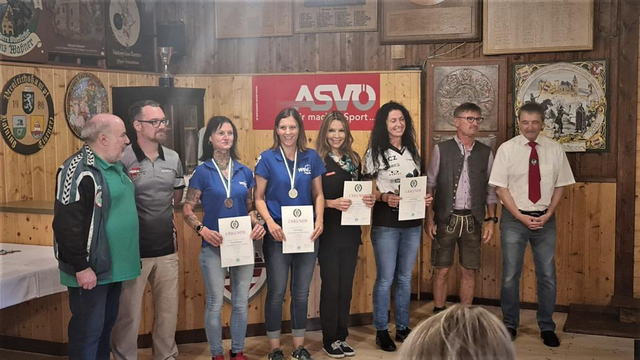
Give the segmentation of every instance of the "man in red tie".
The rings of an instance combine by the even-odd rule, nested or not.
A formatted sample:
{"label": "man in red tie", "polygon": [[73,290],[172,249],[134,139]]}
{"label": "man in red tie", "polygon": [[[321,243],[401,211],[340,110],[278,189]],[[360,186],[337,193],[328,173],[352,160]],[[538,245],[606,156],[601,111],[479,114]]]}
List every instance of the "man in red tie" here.
{"label": "man in red tie", "polygon": [[527,103],[518,110],[518,123],[521,134],[502,144],[498,149],[491,173],[489,184],[496,187],[496,191],[503,205],[503,209],[500,226],[503,263],[501,297],[503,320],[513,339],[516,338],[520,312],[519,289],[524,255],[527,243],[531,244],[536,272],[538,299],[537,321],[544,344],[551,347],[559,346],[560,342],[555,332],[556,326],[552,318],[556,301],[556,282],[555,259],[556,228],[554,212],[562,196],[564,187],[575,183],[565,152],[560,144],[540,133],[544,126],[544,109],[537,103]]}

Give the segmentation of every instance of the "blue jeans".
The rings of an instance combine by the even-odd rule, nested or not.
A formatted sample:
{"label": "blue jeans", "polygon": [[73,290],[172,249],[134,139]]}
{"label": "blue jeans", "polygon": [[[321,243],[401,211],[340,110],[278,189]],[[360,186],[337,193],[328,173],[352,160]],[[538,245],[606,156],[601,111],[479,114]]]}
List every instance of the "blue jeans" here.
{"label": "blue jeans", "polygon": [[507,328],[517,329],[520,321],[520,301],[519,296],[521,276],[525,251],[528,241],[531,245],[535,266],[537,283],[538,301],[537,322],[541,331],[555,331],[556,326],[552,318],[556,301],[556,286],[555,251],[556,233],[555,214],[551,217],[541,230],[530,230],[510,213],[504,207],[500,226],[501,236],[502,262],[503,266],[501,295],[501,306],[503,314],[503,321]]}
{"label": "blue jeans", "polygon": [[[206,293],[205,329],[212,357],[223,354],[221,312],[223,305],[223,297],[227,268],[221,268],[220,247],[204,246],[201,251],[200,262]],[[230,267],[231,291],[232,312],[230,322],[230,328],[232,341],[230,349],[234,352],[243,351],[247,326],[248,306],[249,291],[253,274],[254,264],[241,266]]]}
{"label": "blue jeans", "polygon": [[68,327],[69,342],[68,347],[68,355],[70,360],[110,360],[110,334],[118,316],[121,281],[97,286],[90,290],[86,290],[79,287],[69,287],[69,304],[72,315]]}
{"label": "blue jeans", "polygon": [[409,327],[409,316],[411,289],[411,277],[420,243],[422,226],[407,228],[394,228],[378,226],[373,226],[371,233],[371,238],[375,257],[377,274],[373,291],[373,322],[376,330],[388,330],[388,313],[390,298],[390,289],[395,279],[396,285],[394,303],[395,308],[394,312],[395,316],[396,329],[404,329]]}
{"label": "blue jeans", "polygon": [[293,337],[305,337],[309,290],[315,267],[319,240],[314,241],[314,253],[282,254],[282,243],[275,240],[267,231],[263,243],[263,251],[265,259],[267,275],[267,294],[265,304],[265,322],[268,339],[278,339],[281,333],[282,321],[282,311],[289,273],[291,269],[291,278],[290,289],[291,295],[290,312],[292,333]]}

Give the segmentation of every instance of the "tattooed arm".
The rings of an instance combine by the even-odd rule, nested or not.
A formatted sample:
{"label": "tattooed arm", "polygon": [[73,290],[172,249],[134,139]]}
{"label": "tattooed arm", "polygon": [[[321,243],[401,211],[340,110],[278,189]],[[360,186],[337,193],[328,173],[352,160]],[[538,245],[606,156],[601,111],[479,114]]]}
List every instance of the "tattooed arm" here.
{"label": "tattooed arm", "polygon": [[[193,211],[195,206],[196,206],[202,195],[202,191],[188,187],[186,198],[183,208],[183,216],[184,220],[192,229],[196,230],[197,227],[202,224]],[[216,231],[208,229],[206,226],[203,226],[199,233],[203,240],[214,246],[218,247],[222,242],[222,236]]]}
{"label": "tattooed arm", "polygon": [[192,229],[196,230],[196,227],[202,224],[195,214],[194,209],[200,200],[202,193],[201,191],[190,187],[187,190],[185,202],[183,206],[183,216],[184,220]]}
{"label": "tattooed arm", "polygon": [[254,188],[250,188],[248,194],[247,198],[246,203],[247,210],[251,220],[252,228],[251,239],[259,239],[263,237],[266,232],[263,226],[258,219],[257,211],[254,210]]}

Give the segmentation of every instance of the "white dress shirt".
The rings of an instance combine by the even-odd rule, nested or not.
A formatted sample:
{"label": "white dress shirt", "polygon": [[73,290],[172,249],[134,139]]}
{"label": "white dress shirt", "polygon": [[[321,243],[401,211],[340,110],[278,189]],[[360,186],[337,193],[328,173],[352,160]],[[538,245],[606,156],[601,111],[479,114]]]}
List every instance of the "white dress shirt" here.
{"label": "white dress shirt", "polygon": [[538,155],[541,180],[540,184],[541,196],[540,200],[535,204],[530,201],[528,193],[529,185],[528,177],[531,148],[528,144],[528,140],[522,135],[518,135],[500,146],[497,152],[489,180],[490,185],[508,189],[518,209],[526,211],[540,211],[548,208],[555,188],[574,184],[575,182],[567,157],[561,144],[540,134],[536,140],[536,150]]}

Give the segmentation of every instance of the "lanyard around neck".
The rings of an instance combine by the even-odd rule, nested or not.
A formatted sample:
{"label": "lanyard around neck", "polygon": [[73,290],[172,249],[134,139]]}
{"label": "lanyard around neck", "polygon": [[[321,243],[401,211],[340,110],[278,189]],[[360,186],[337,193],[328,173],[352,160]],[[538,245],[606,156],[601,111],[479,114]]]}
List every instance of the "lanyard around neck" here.
{"label": "lanyard around neck", "polygon": [[290,189],[294,189],[295,185],[295,181],[297,164],[297,147],[296,149],[294,157],[294,163],[292,171],[290,172],[287,159],[283,150],[280,146],[280,151],[282,155],[285,166],[287,170],[287,173],[290,179]]}
{"label": "lanyard around neck", "polygon": [[226,192],[226,199],[230,198],[232,174],[233,174],[233,161],[231,158],[229,161],[229,173],[228,180],[225,180],[225,179],[221,171],[213,158],[211,160],[219,175]]}

